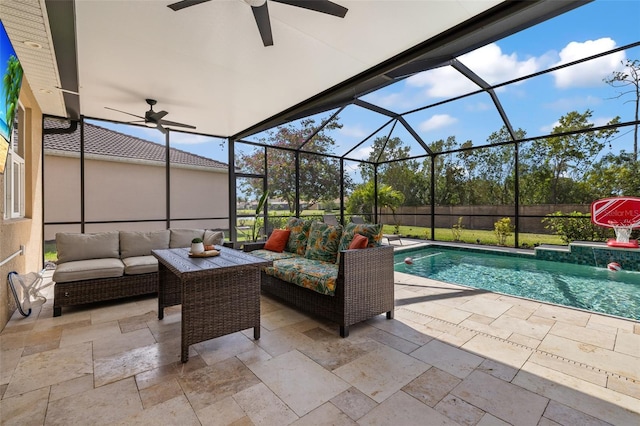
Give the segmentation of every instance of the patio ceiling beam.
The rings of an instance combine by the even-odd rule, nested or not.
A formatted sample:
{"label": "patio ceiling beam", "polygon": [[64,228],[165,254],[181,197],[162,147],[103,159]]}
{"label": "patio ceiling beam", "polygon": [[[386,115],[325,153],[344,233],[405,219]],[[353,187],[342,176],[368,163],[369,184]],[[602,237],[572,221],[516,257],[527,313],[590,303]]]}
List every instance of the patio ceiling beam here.
{"label": "patio ceiling beam", "polygon": [[395,81],[406,78],[418,73],[443,67],[450,64],[450,58],[428,58],[426,59],[419,60],[400,67],[385,74],[390,77]]}
{"label": "patio ceiling beam", "polygon": [[462,63],[456,59],[451,60],[451,66],[482,89],[489,94],[510,135],[513,141],[516,139],[516,134],[496,94],[491,85]]}
{"label": "patio ceiling beam", "polygon": [[403,116],[400,116],[398,120],[400,121],[405,128],[414,138],[423,149],[430,155],[434,154],[433,153],[432,151],[420,136],[413,128],[405,119]]}
{"label": "patio ceiling beam", "polygon": [[353,103],[355,105],[386,116],[397,119],[401,114],[397,113],[360,99],[355,99]]}
{"label": "patio ceiling beam", "polygon": [[377,166],[380,162],[381,157],[392,134],[398,122],[399,121],[395,120],[385,139],[385,141],[377,157],[375,162],[376,168],[377,170]]}
{"label": "patio ceiling beam", "polygon": [[356,99],[353,104],[369,110],[395,119],[401,122],[401,123],[405,128],[416,140],[420,145],[427,153],[432,154],[432,152],[424,141],[413,128],[404,118],[402,115],[368,102],[364,101],[360,99]]}
{"label": "patio ceiling beam", "polygon": [[358,148],[368,140],[380,131],[385,127],[389,125],[395,119],[390,119],[385,123],[356,145],[345,153],[343,154],[341,158],[347,158],[347,156]]}
{"label": "patio ceiling beam", "polygon": [[342,112],[346,107],[346,105],[344,105],[341,107],[318,127],[310,136],[306,138],[306,140],[297,148],[300,150],[314,137]]}

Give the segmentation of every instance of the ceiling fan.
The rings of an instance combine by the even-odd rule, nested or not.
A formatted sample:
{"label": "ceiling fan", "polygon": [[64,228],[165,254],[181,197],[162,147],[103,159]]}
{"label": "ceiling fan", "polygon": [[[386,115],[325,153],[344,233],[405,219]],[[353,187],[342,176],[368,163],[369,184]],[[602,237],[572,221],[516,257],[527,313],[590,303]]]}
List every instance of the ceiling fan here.
{"label": "ceiling fan", "polygon": [[[267,2],[276,2],[319,12],[342,18],[344,18],[349,9],[327,0],[241,0],[251,6],[253,14],[265,47],[273,45],[273,40],[268,9]],[[212,0],[182,0],[167,6],[173,10],[178,11],[188,7],[207,2]]]}
{"label": "ceiling fan", "polygon": [[104,107],[107,109],[123,113],[142,119],[138,121],[133,121],[130,123],[141,122],[155,124],[158,129],[164,134],[168,132],[163,126],[181,127],[191,129],[196,129],[196,127],[194,126],[181,123],[164,120],[162,119],[169,113],[166,111],[154,111],[152,106],[156,105],[157,101],[153,99],[146,99],[146,103],[150,106],[150,110],[146,111],[144,116],[141,116],[109,107]]}

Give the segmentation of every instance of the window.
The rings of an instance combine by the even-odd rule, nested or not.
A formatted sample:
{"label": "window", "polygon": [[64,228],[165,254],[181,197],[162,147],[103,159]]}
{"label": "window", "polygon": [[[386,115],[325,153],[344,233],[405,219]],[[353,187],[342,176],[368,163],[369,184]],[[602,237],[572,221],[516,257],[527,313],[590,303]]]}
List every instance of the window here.
{"label": "window", "polygon": [[24,109],[20,104],[14,125],[14,131],[9,146],[4,182],[5,186],[4,190],[5,194],[5,219],[20,218],[25,217],[25,167],[24,118]]}

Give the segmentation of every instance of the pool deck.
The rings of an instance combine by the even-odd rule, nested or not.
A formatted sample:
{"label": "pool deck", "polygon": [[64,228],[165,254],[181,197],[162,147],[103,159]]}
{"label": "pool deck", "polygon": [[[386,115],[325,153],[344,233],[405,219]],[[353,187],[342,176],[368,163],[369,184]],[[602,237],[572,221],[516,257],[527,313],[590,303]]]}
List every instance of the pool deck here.
{"label": "pool deck", "polygon": [[567,425],[640,425],[640,323],[448,284],[397,272],[395,320],[387,320],[384,315],[352,327],[349,339],[340,339],[336,326],[309,317],[263,295],[261,303],[261,339],[255,342],[251,329],[191,346],[189,363],[180,364],[180,309],[168,308],[162,321],[157,320],[157,298],[148,297],[64,310],[62,317],[52,318],[52,299],[26,319],[16,313],[0,335],[0,424],[126,424],[343,425]]}

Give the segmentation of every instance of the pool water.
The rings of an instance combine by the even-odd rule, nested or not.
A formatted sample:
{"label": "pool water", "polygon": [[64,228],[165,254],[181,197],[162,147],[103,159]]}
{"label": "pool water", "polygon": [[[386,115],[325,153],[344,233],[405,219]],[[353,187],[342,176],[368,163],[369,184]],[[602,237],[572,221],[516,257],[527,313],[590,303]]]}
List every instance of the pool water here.
{"label": "pool water", "polygon": [[[614,271],[603,268],[539,260],[522,257],[498,255],[482,252],[429,247],[420,250],[399,252],[394,255],[395,271],[402,272],[441,281],[548,302],[631,319],[640,320],[640,272]],[[408,265],[403,261],[410,256],[414,264]]]}

